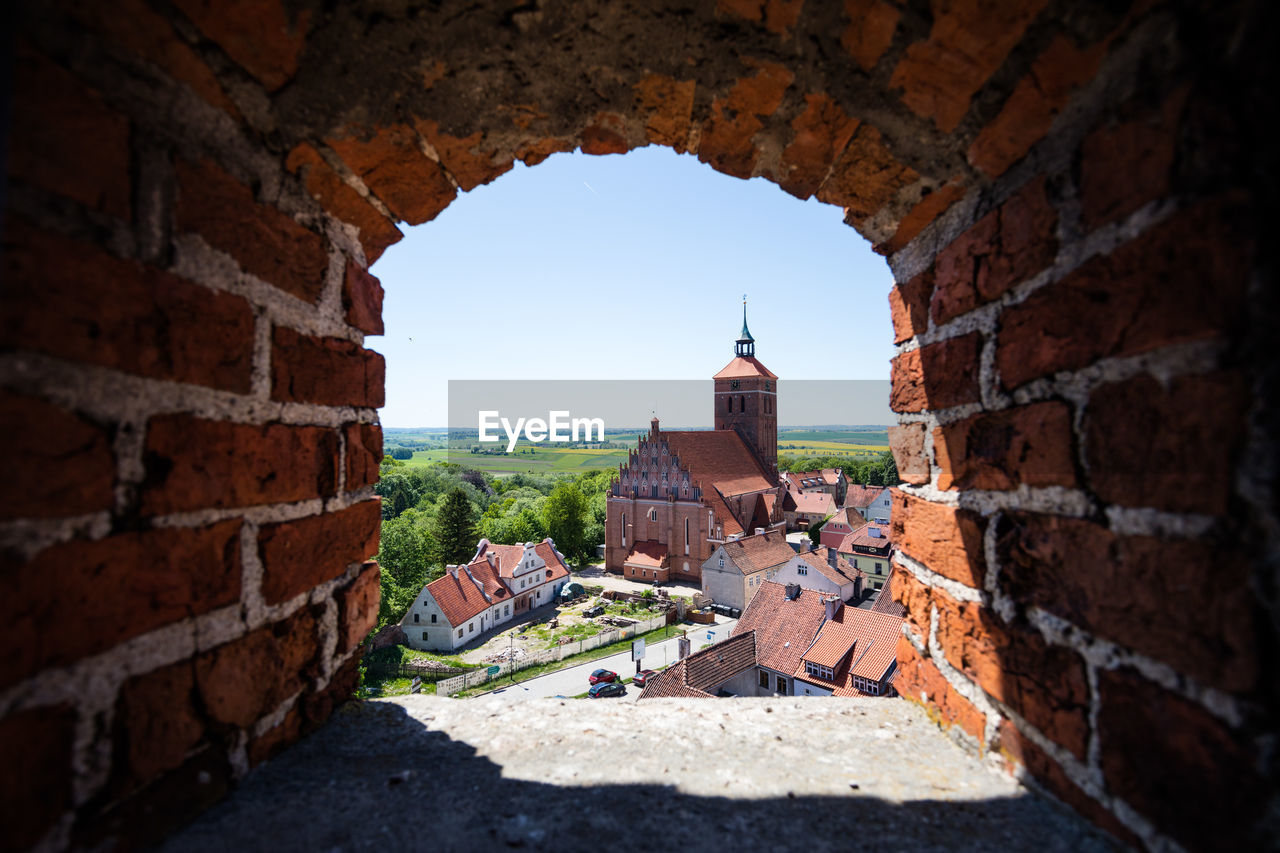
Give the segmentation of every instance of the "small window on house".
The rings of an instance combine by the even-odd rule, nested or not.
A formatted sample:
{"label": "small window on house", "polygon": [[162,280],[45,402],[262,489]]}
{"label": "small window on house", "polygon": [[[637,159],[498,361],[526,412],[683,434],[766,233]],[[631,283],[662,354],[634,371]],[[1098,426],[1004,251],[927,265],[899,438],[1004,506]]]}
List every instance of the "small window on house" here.
{"label": "small window on house", "polygon": [[413,620],[415,624],[419,622],[419,614],[415,613],[413,616]]}
{"label": "small window on house", "polygon": [[718,561],[719,567],[720,568],[724,568],[725,564],[725,560],[723,556],[721,556]]}
{"label": "small window on house", "polygon": [[800,575],[807,575],[807,568],[802,567],[797,569],[797,574]]}
{"label": "small window on house", "polygon": [[658,514],[656,509],[652,508],[648,511],[647,516],[650,521],[657,521]]}
{"label": "small window on house", "polygon": [[437,623],[437,614],[432,614],[431,616],[431,620],[432,624]]}
{"label": "small window on house", "polygon": [[422,640],[426,642],[429,638],[429,632],[425,630],[422,633]]}
{"label": "small window on house", "polygon": [[770,683],[770,678],[768,673],[764,671],[760,671],[759,676],[759,683],[760,687],[767,689]]}
{"label": "small window on house", "polygon": [[882,573],[882,562],[875,562],[874,565],[875,571],[878,575]]}
{"label": "small window on house", "polygon": [[474,622],[472,622],[468,624],[468,633],[474,633]]}
{"label": "small window on house", "polygon": [[463,631],[460,627],[457,631],[457,637],[460,638],[463,636]]}
{"label": "small window on house", "polygon": [[504,616],[509,616],[510,614],[510,606],[509,604],[504,607]]}
{"label": "small window on house", "polygon": [[779,675],[776,680],[776,692],[786,694],[787,690],[787,680]]}

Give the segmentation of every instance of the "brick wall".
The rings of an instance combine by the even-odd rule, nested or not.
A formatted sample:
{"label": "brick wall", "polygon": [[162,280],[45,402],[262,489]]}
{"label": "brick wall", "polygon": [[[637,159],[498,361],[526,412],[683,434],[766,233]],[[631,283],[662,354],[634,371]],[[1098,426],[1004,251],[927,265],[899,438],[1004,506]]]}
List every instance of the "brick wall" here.
{"label": "brick wall", "polygon": [[768,178],[790,193],[836,205],[894,268],[893,446],[905,479],[893,506],[909,625],[899,646],[899,690],[963,739],[1123,839],[1154,847],[1255,841],[1276,786],[1269,745],[1277,698],[1263,677],[1276,644],[1276,509],[1274,301],[1264,199],[1276,174],[1254,124],[1269,91],[1254,70],[1266,50],[1263,4],[999,2],[710,3],[630,15],[627,4],[480,4],[449,20],[346,4],[132,0],[110,7],[68,0],[23,5],[16,30],[0,300],[0,395],[10,481],[0,508],[6,662],[0,669],[0,753],[33,772],[0,793],[20,819],[5,827],[16,846],[146,842],[207,805],[248,769],[323,720],[351,690],[354,648],[376,613],[377,473],[384,364],[363,338],[381,332],[381,285],[366,270],[400,235],[397,224],[427,222],[462,192],[561,150],[607,155],[654,143],[691,153],[724,174]]}

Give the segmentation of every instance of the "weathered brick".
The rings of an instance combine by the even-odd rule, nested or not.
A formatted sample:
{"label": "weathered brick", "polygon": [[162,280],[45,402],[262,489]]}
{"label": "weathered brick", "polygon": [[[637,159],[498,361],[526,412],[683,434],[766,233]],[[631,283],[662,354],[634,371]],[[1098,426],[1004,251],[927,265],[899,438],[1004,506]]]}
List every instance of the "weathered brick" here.
{"label": "weathered brick", "polygon": [[879,130],[865,122],[859,128],[816,195],[818,200],[846,208],[846,220],[856,225],[871,217],[896,197],[899,190],[919,179],[919,173],[896,160],[886,145]]}
{"label": "weathered brick", "polygon": [[461,191],[465,192],[492,181],[512,168],[515,160],[499,157],[494,149],[485,147],[484,135],[478,131],[462,139],[443,131],[437,122],[426,119],[417,119],[414,126],[437,153],[443,165],[453,177]]}
{"label": "weathered brick", "polygon": [[804,0],[716,0],[716,14],[722,16],[735,16],[749,21],[763,24],[766,30],[777,35],[784,35],[797,23]]}
{"label": "weathered brick", "polygon": [[379,279],[360,267],[353,260],[348,260],[345,271],[343,295],[343,303],[346,310],[346,319],[351,325],[369,334],[380,335],[384,332],[382,313],[384,291]]}
{"label": "weathered brick", "polygon": [[945,134],[954,130],[968,110],[971,97],[1000,66],[1045,4],[1045,0],[996,0],[986,3],[935,4],[932,26],[928,39],[909,46],[893,72],[889,87],[903,90],[902,102],[916,114],[929,119]]}
{"label": "weathered brick", "polygon": [[784,93],[794,78],[794,73],[782,66],[774,63],[763,63],[753,76],[738,80],[726,95],[715,99],[711,106],[711,115],[703,125],[698,154],[699,159],[721,172],[741,178],[749,178],[753,171],[758,155],[752,138],[764,125],[760,118],[771,116],[781,104]]}
{"label": "weathered brick", "polygon": [[626,153],[631,147],[622,133],[610,127],[599,124],[593,124],[583,129],[579,134],[580,149],[585,154],[597,156]]}
{"label": "weathered brick", "polygon": [[1013,512],[1002,517],[997,544],[1002,589],[1026,606],[1042,608],[1096,635],[1163,662],[1205,684],[1241,693],[1255,687],[1259,675],[1258,638],[1249,581],[1249,561],[1228,545],[1139,536],[1120,536],[1090,521]]}
{"label": "weathered brick", "polygon": [[890,290],[889,297],[891,316],[895,334],[895,343],[902,343],[927,330],[929,319],[929,306],[934,286],[932,267],[904,283],[897,285]]}
{"label": "weathered brick", "polygon": [[931,472],[930,463],[924,452],[925,427],[922,423],[889,427],[888,436],[891,450],[894,456],[899,476],[906,483],[919,485],[930,482]]}
{"label": "weathered brick", "polygon": [[359,679],[359,656],[352,656],[333,674],[328,685],[319,691],[309,692],[303,696],[301,703],[303,732],[313,731],[326,721],[337,707],[352,699]]}
{"label": "weathered brick", "polygon": [[670,147],[679,153],[685,153],[691,127],[691,119],[696,82],[692,80],[681,81],[655,74],[648,74],[632,87],[636,105],[645,116],[645,134],[649,142]]}
{"label": "weathered brick", "polygon": [[864,71],[871,71],[890,46],[901,14],[899,10],[882,0],[844,0],[844,14],[851,22],[841,35],[841,45],[857,62]]}
{"label": "weathered brick", "polygon": [[381,518],[379,501],[375,499],[358,503],[344,510],[262,527],[259,538],[259,552],[263,566],[262,593],[268,604],[280,603],[342,574],[350,564],[367,560],[377,553]]}
{"label": "weathered brick", "polygon": [[976,589],[983,588],[986,568],[983,543],[986,520],[974,512],[913,497],[895,489],[892,494],[891,521],[893,540],[904,554],[922,563],[934,572]]}
{"label": "weathered brick", "polygon": [[351,491],[377,482],[380,474],[380,465],[383,455],[383,438],[380,426],[375,424],[348,424],[345,428],[346,468],[345,489]]}
{"label": "weathered brick", "polygon": [[1065,106],[1071,94],[1079,87],[1093,78],[1105,53],[1107,42],[1102,41],[1084,48],[1078,46],[1070,36],[1056,35],[1010,94],[999,113],[978,135],[968,149],[968,161],[992,177],[998,177],[1019,160],[1048,133],[1054,119]]}
{"label": "weathered brick", "polygon": [[206,712],[215,723],[246,729],[279,706],[283,701],[303,689],[311,678],[320,648],[314,616],[305,608],[292,617],[266,626],[202,654],[195,659],[196,684]]}
{"label": "weathered brick", "polygon": [[250,391],[254,329],[253,311],[242,297],[211,290],[136,262],[119,259],[93,246],[30,227],[20,220],[9,220],[4,262],[8,285],[0,293],[0,346],[32,350],[76,361],[92,363],[147,377],[199,384],[241,393]]}
{"label": "weathered brick", "polygon": [[1241,323],[1246,281],[1252,263],[1253,245],[1241,239],[1233,221],[1236,211],[1229,202],[1206,203],[1176,215],[1106,256],[1095,257],[1059,282],[1039,289],[1020,304],[1006,308],[1001,315],[996,358],[1003,386],[1010,389],[1054,372],[1081,368],[1103,357],[1133,355],[1164,346],[1229,335]]}
{"label": "weathered brick", "polygon": [[515,157],[527,166],[534,166],[544,161],[552,154],[573,151],[577,146],[576,141],[558,138],[543,138],[528,141],[517,148]]}
{"label": "weathered brick", "polygon": [[800,198],[807,198],[816,192],[826,178],[833,164],[848,144],[859,124],[858,120],[848,117],[835,100],[824,94],[806,94],[806,108],[790,123],[795,136],[782,153],[779,185],[786,191]]}
{"label": "weathered brick", "polygon": [[897,654],[898,667],[894,686],[901,696],[926,707],[934,720],[944,729],[956,725],[980,743],[985,741],[985,715],[950,685],[932,661],[921,658],[907,639],[903,637],[898,639]]}
{"label": "weathered brick", "polygon": [[380,599],[380,566],[371,560],[365,564],[360,575],[347,587],[339,591],[335,597],[340,607],[340,621],[341,631],[337,653],[344,654],[356,648],[377,624]]}
{"label": "weathered brick", "polygon": [[247,752],[250,766],[256,766],[268,760],[299,739],[302,729],[303,715],[296,705],[285,716],[281,722],[249,742]]}
{"label": "weathered brick", "polygon": [[411,225],[416,225],[433,219],[453,201],[458,192],[439,164],[425,155],[419,146],[417,134],[408,126],[398,125],[379,129],[365,140],[357,131],[325,140],[329,145],[394,215]]}
{"label": "weathered brick", "polygon": [[0,719],[0,752],[7,770],[0,774],[0,801],[3,805],[5,846],[10,849],[23,850],[33,848],[72,804],[72,754],[75,735],[76,713],[68,705],[28,709]]}
{"label": "weathered brick", "polygon": [[1008,762],[1021,764],[1045,790],[1088,820],[1111,834],[1134,849],[1141,849],[1143,845],[1139,839],[1121,823],[1108,809],[1086,794],[1070,780],[1060,766],[1033,742],[1024,737],[1009,720],[1002,720],[999,724],[994,747]]}
{"label": "weathered brick", "polygon": [[281,0],[177,0],[177,5],[203,33],[220,46],[230,58],[259,80],[270,92],[279,89],[296,74],[299,60],[304,48],[311,15],[309,9],[292,16]]}
{"label": "weathered brick", "polygon": [[1098,720],[1102,771],[1109,790],[1190,850],[1263,849],[1275,838],[1266,836],[1262,816],[1269,790],[1257,770],[1257,749],[1237,738],[1224,724],[1199,707],[1158,687],[1131,670],[1099,672],[1101,707]]}
{"label": "weathered brick", "polygon": [[252,190],[206,158],[194,164],[179,159],[175,165],[178,188],[176,220],[180,230],[197,232],[213,248],[226,252],[246,271],[308,302],[315,302],[320,296],[329,264],[325,240],[273,206],[257,203]]}
{"label": "weathered brick", "polygon": [[154,418],[149,422],[144,457],[146,476],[141,489],[141,506],[145,514],[161,514],[208,508],[223,508],[300,501],[334,494],[337,481],[338,435],[331,429],[270,424],[261,426],[210,421],[187,415],[167,415]]}
{"label": "weathered brick", "polygon": [[127,680],[121,688],[116,720],[119,731],[120,751],[126,760],[115,768],[118,775],[127,777],[126,787],[133,788],[143,785],[164,773],[181,766],[204,737],[205,726],[196,707],[195,677],[191,661],[182,661]]}
{"label": "weathered brick", "polygon": [[874,251],[887,255],[892,255],[907,245],[927,227],[940,216],[956,201],[964,196],[967,187],[957,181],[952,181],[924,195],[901,219],[895,232],[889,240],[874,247]]}
{"label": "weathered brick", "polygon": [[982,342],[980,333],[975,333],[930,344],[902,354],[892,359],[890,408],[898,412],[915,412],[927,409],[938,410],[979,401],[979,359]]}
{"label": "weathered brick", "polygon": [[1160,108],[1126,121],[1111,120],[1088,135],[1081,146],[1081,218],[1084,225],[1091,229],[1123,217],[1151,201],[1163,198],[1169,195],[1171,174],[1176,154],[1177,132],[1187,101],[1188,89],[1181,88],[1168,98]]}
{"label": "weathered brick", "polygon": [[118,534],[96,541],[75,541],[46,548],[27,563],[6,561],[0,572],[12,604],[2,631],[7,652],[0,663],[0,687],[7,686],[49,667],[64,666],[171,623],[237,602],[240,594],[239,520],[198,528],[168,528]]}
{"label": "weathered brick", "polygon": [[12,66],[14,77],[8,172],[10,177],[76,201],[91,209],[127,220],[131,215],[130,124],[128,119],[106,106],[99,94],[33,48],[19,40]]}
{"label": "weathered brick", "polygon": [[931,588],[917,580],[914,574],[905,569],[894,569],[893,582],[890,587],[893,598],[907,610],[905,620],[917,633],[919,637],[926,638],[930,635],[931,617]]}
{"label": "weathered brick", "polygon": [[303,174],[306,189],[330,214],[357,227],[367,260],[372,265],[388,247],[404,237],[397,227],[336,173],[311,145],[302,142],[291,151],[286,162],[286,168],[293,172]]}
{"label": "weathered brick", "polygon": [[934,322],[940,324],[997,298],[1019,283],[1033,276],[1051,264],[1057,252],[1057,242],[1053,232],[1058,216],[1048,201],[1043,178],[1029,183],[940,252],[935,261],[935,287],[932,306]]}
{"label": "weathered brick", "polygon": [[285,327],[275,327],[271,360],[272,374],[272,399],[290,402],[306,402],[324,405],[345,405],[374,408],[384,405],[385,361],[381,355],[346,339],[305,336]]}
{"label": "weathered brick", "polygon": [[110,509],[114,499],[115,463],[110,436],[106,430],[72,413],[40,399],[17,395],[0,388],[0,434],[6,435],[4,461],[7,481],[5,489],[0,490],[0,519],[61,517]]}
{"label": "weathered brick", "polygon": [[1052,740],[1083,760],[1089,735],[1088,713],[1090,701],[1089,689],[1083,660],[1073,650],[1048,644],[1031,628],[1006,624],[990,610],[975,602],[958,602],[934,589],[931,602],[938,608],[937,636],[949,663],[974,681],[989,695],[1006,705]]}
{"label": "weathered brick", "polygon": [[1175,511],[1226,514],[1233,485],[1235,466],[1245,435],[1245,419],[1249,398],[1240,375],[1219,373],[1176,378],[1164,385],[1148,374],[1101,386],[1093,392],[1086,410],[1085,436],[1089,483],[1105,502]]}
{"label": "weathered brick", "polygon": [[1065,403],[1049,401],[978,415],[934,428],[934,454],[940,469],[938,488],[945,489],[1015,490],[1022,485],[1034,487],[1062,486],[1073,487],[1077,485],[1073,451],[1071,411]]}

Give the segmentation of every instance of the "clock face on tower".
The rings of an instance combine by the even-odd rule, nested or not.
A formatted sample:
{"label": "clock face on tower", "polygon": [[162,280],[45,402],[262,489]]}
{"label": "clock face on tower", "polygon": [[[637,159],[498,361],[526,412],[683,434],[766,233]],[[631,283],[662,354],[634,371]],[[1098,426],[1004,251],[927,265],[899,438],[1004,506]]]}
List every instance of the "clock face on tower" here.
{"label": "clock face on tower", "polygon": [[732,390],[737,390],[740,386],[740,380],[734,378],[731,382],[730,386]]}

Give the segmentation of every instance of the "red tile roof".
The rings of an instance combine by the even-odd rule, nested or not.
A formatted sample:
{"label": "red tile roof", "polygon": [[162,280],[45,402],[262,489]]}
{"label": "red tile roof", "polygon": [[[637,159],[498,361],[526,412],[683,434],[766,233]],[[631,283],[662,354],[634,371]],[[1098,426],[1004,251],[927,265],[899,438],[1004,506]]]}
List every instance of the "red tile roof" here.
{"label": "red tile roof", "polygon": [[735,633],[731,638],[707,647],[672,666],[647,683],[639,699],[666,698],[699,698],[713,696],[712,692],[732,678],[756,665],[756,649],[754,632]]}
{"label": "red tile roof", "polygon": [[660,673],[648,681],[637,701],[649,699],[670,698],[712,698],[712,694],[706,691],[688,687],[686,683],[686,666],[685,661],[681,660]]}
{"label": "red tile roof", "polygon": [[[856,548],[881,550],[892,547],[890,526],[875,522],[865,522],[844,537],[838,549],[841,553],[853,553]],[[871,531],[879,531],[880,536],[872,536]]]}
{"label": "red tile roof", "polygon": [[785,586],[766,580],[758,588],[734,629],[734,636],[751,631],[755,631],[757,660],[760,665],[779,672],[793,673],[800,662],[801,655],[811,644],[825,618],[825,607],[818,592],[801,589],[794,600],[787,599]]}
{"label": "red tile roof", "polygon": [[736,357],[720,371],[714,375],[713,379],[755,377],[763,377],[777,379],[776,375],[763,365],[759,360],[752,356],[742,357]]}
{"label": "red tile roof", "polygon": [[787,472],[786,479],[797,488],[814,488],[824,486],[837,486],[841,472],[840,469],[830,468],[826,468],[811,471],[799,472]]}
{"label": "red tile roof", "polygon": [[[896,664],[897,640],[901,633],[902,618],[844,606],[837,614],[836,618],[825,623],[812,647],[806,651],[794,674],[797,678],[828,687],[836,696],[875,695],[865,693],[854,686],[856,677],[879,683]],[[832,680],[810,673],[804,665],[805,660],[835,669]]]}
{"label": "red tile roof", "polygon": [[846,493],[845,506],[861,509],[870,506],[886,487],[879,486],[854,485],[850,484],[847,489]]}
{"label": "red tile roof", "polygon": [[726,555],[743,574],[749,574],[775,567],[789,561],[796,554],[787,543],[785,533],[780,531],[768,531],[762,534],[755,534],[732,541],[726,541],[723,546]]}
{"label": "red tile roof", "polygon": [[810,515],[820,515],[825,516],[836,513],[835,499],[829,494],[824,492],[812,492],[802,493],[790,492],[796,505],[796,511]]}
{"label": "red tile roof", "polygon": [[860,576],[866,578],[864,574],[843,558],[837,558],[836,566],[832,567],[829,562],[830,549],[824,546],[796,555],[807,564],[835,584],[840,585],[851,582]]}
{"label": "red tile roof", "polygon": [[857,636],[849,625],[829,620],[825,622],[816,639],[809,649],[804,652],[801,662],[810,662],[837,670],[857,641]]}
{"label": "red tile roof", "polygon": [[899,618],[904,618],[906,614],[906,608],[893,598],[893,588],[895,579],[902,570],[890,562],[890,572],[876,600],[869,609],[873,612],[882,613]]}
{"label": "red tile roof", "polygon": [[[457,626],[479,614],[493,604],[509,600],[512,594],[507,583],[524,555],[524,547],[520,545],[503,545],[485,542],[478,550],[471,563],[458,569],[456,578],[450,570],[425,587],[442,611],[447,622],[452,626]],[[546,564],[546,583],[569,575],[569,569],[553,546],[552,540],[545,539],[533,548]],[[495,558],[492,564],[488,557],[491,552]],[[481,594],[480,586],[489,597]]]}
{"label": "red tile roof", "polygon": [[735,430],[703,430],[662,432],[661,437],[667,440],[673,453],[678,454],[681,464],[689,469],[693,478],[702,483],[705,488],[712,485],[724,495],[729,496],[770,489],[777,485],[771,474],[761,466],[748,446]]}
{"label": "red tile roof", "polygon": [[644,567],[661,567],[667,564],[668,549],[666,545],[654,540],[643,540],[635,544],[625,560],[626,564]]}

